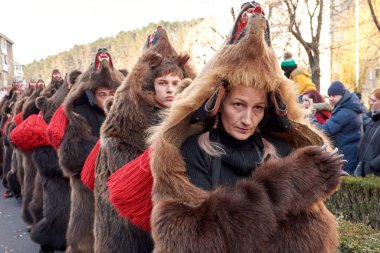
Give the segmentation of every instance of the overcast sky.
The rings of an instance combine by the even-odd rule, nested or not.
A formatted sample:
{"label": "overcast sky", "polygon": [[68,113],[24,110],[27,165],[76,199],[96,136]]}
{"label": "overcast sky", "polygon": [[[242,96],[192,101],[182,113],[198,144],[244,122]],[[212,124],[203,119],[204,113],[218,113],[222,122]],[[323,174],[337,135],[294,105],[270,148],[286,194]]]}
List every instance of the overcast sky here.
{"label": "overcast sky", "polygon": [[240,6],[245,0],[127,0],[0,0],[0,32],[13,41],[13,55],[15,60],[23,64],[31,63],[34,59],[38,60],[70,49],[75,45],[87,44],[101,37],[113,36],[122,31],[126,31],[144,26],[152,22],[189,20],[194,18],[214,16],[226,13],[233,6]]}

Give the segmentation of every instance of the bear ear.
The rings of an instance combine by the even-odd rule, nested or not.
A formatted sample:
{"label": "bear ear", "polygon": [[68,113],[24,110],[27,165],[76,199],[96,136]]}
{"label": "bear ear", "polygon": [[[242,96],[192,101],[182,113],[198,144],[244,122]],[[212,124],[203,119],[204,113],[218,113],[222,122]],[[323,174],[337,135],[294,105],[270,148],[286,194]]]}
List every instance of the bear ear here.
{"label": "bear ear", "polygon": [[156,53],[155,53],[149,56],[149,67],[152,69],[158,66],[162,63],[163,59],[163,58],[160,54]]}
{"label": "bear ear", "polygon": [[119,71],[125,76],[123,77],[128,77],[126,76],[130,73],[129,72],[127,69],[123,68],[124,69],[119,69]]}
{"label": "bear ear", "polygon": [[82,73],[82,72],[78,70],[75,70],[71,71],[68,75],[68,81],[72,86],[75,83],[78,78]]}
{"label": "bear ear", "polygon": [[179,57],[178,55],[178,64],[181,68],[187,63],[190,58],[190,55],[186,53],[182,53]]}
{"label": "bear ear", "polygon": [[107,98],[104,103],[104,110],[106,115],[108,114],[111,109],[112,106],[114,102],[114,96],[111,96]]}
{"label": "bear ear", "polygon": [[38,109],[40,110],[44,110],[46,105],[46,102],[48,98],[45,96],[39,96],[41,97],[37,97],[36,101],[35,99],[35,104]]}

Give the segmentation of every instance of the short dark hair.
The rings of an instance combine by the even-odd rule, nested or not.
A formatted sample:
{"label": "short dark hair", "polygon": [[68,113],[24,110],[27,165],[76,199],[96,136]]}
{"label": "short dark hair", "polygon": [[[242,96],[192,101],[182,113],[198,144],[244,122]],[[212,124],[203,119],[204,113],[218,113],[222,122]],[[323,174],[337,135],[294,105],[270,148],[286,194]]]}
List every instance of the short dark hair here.
{"label": "short dark hair", "polygon": [[152,74],[153,79],[152,81],[157,78],[168,74],[172,74],[177,76],[181,78],[179,79],[183,79],[183,72],[181,68],[175,63],[171,61],[166,61],[164,60],[160,65],[153,69]]}
{"label": "short dark hair", "polygon": [[184,73],[182,69],[178,66],[177,62],[171,59],[167,58],[165,58],[161,63],[161,64],[151,69],[151,72],[147,80],[145,87],[145,89],[149,90],[154,91],[154,82],[156,78],[161,77],[168,74],[172,74],[179,77],[182,80],[184,77]]}

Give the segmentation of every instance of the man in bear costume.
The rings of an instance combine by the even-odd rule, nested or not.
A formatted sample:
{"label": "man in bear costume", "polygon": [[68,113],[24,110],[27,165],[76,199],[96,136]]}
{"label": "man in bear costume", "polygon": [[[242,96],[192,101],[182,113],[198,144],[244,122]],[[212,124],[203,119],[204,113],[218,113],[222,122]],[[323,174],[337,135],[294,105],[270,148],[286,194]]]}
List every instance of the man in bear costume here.
{"label": "man in bear costume", "polygon": [[[8,134],[4,135],[4,136],[4,143],[7,143],[4,147],[6,157],[4,157],[5,167],[10,166],[10,171],[5,175],[4,179],[6,183],[7,187],[11,191],[9,196],[13,196],[11,195],[14,194],[19,197],[22,191],[21,186],[21,182],[22,184],[21,178],[23,174],[22,163],[20,153],[19,151],[12,142],[9,142]],[[34,89],[34,87],[30,87],[18,96],[16,101],[15,101],[10,104],[10,108],[12,111],[12,118],[18,114],[22,111],[22,107],[27,98],[30,96]],[[5,128],[5,133],[9,133],[15,126],[15,123],[11,121]],[[11,158],[11,160],[8,159]]]}
{"label": "man in bear costume", "polygon": [[[5,188],[8,188],[6,177],[9,171],[11,170],[12,156],[13,151],[7,134],[7,129],[13,117],[12,112],[12,107],[14,107],[14,103],[17,101],[17,97],[18,93],[16,91],[17,87],[11,86],[8,90],[8,94],[2,99],[1,104],[1,124],[0,122],[3,149],[2,156],[2,164],[0,172],[0,177],[2,178],[1,182]],[[8,189],[3,195],[3,197],[12,197],[12,192]]]}
{"label": "man in bear costume", "polygon": [[[42,185],[40,176],[32,160],[32,154],[26,151],[22,151],[22,166],[24,170],[23,190],[22,207],[22,215],[25,222],[29,225],[35,224],[42,219],[43,200],[42,193]],[[36,88],[31,95],[28,97],[23,105],[22,112],[22,119],[26,120],[29,116],[40,113],[34,101],[41,95],[51,97],[63,83],[63,79],[57,73],[58,70],[54,69],[52,72],[51,81],[47,87],[46,86],[44,81],[40,79],[36,84]]]}
{"label": "man in bear costume", "polygon": [[[285,79],[278,65],[276,56],[270,45],[268,25],[258,4],[253,1],[243,5],[231,35],[214,57],[210,60],[196,79],[177,97],[162,124],[154,129],[154,133],[151,137],[151,167],[154,180],[153,191],[153,208],[151,224],[156,253],[183,252],[265,252],[269,253],[290,252],[310,252],[317,253],[336,252],[338,243],[337,224],[335,218],[323,204],[323,200],[335,191],[340,182],[343,160],[334,152],[325,151],[327,145],[321,148],[326,141],[325,137],[308,123],[296,102],[296,94],[291,81]],[[220,83],[227,83],[232,87],[253,87],[267,91],[277,113],[268,116],[278,116],[277,120],[263,128],[275,135],[295,150],[289,155],[280,159],[272,158],[256,168],[252,174],[231,187],[221,186],[209,191],[202,190],[191,183],[186,175],[185,162],[181,154],[180,147],[189,135],[207,131],[208,129],[199,130],[192,125],[194,114],[211,96],[220,87]],[[285,126],[282,130],[277,128],[281,125]]]}
{"label": "man in bear costume", "polygon": [[[41,252],[54,252],[54,250],[65,250],[66,246],[66,235],[70,212],[70,187],[68,178],[64,177],[61,168],[59,167],[57,154],[51,145],[44,145],[36,148],[33,152],[32,159],[38,171],[42,181],[43,197],[43,218],[38,222],[32,226],[30,235],[32,240],[41,245]],[[41,96],[36,99],[36,105],[43,113],[43,120],[47,123],[49,123],[54,113],[61,104],[78,77],[82,72],[75,70],[67,75],[63,84],[52,97],[45,96]],[[41,133],[32,133],[36,135]]]}
{"label": "man in bear costume", "polygon": [[[29,189],[32,189],[32,197],[30,202],[27,208],[33,219],[33,225],[41,220],[43,216],[42,212],[43,208],[43,203],[42,184],[40,175],[32,159],[32,154],[28,152],[24,152],[23,155],[24,167],[23,165],[25,171],[24,182],[26,185],[30,185]],[[40,110],[36,105],[36,100],[40,95],[44,96],[49,97],[53,96],[56,91],[62,86],[63,82],[61,75],[57,69],[53,69],[51,77],[51,81],[47,87],[44,82],[37,81],[37,91],[39,86],[43,88],[41,92],[37,92],[31,95],[25,103],[23,107],[23,115],[22,113],[23,120],[34,114],[38,114]]]}
{"label": "man in bear costume", "polygon": [[110,175],[142,153],[147,147],[145,143],[146,137],[146,130],[157,121],[159,109],[155,107],[155,91],[153,81],[151,77],[153,70],[166,62],[178,65],[182,70],[183,76],[192,78],[196,77],[194,71],[188,62],[189,57],[187,54],[179,55],[172,46],[166,32],[162,27],[158,27],[154,33],[148,37],[143,53],[131,72],[116,93],[113,105],[102,127],[101,136],[101,146],[96,165],[95,184],[94,190],[95,198],[95,252],[106,252],[110,253],[125,252],[152,252],[153,244],[150,234],[137,227],[119,215],[109,202],[108,191],[106,184]]}
{"label": "man in bear costume", "polygon": [[[7,176],[7,180],[10,188],[16,196],[16,197],[20,197],[23,191],[22,187],[23,185],[24,175],[23,160],[22,162],[23,156],[23,151],[21,150],[10,141],[10,147],[12,151],[12,157],[11,170]],[[22,112],[23,106],[25,102],[33,93],[36,87],[35,83],[29,83],[28,88],[21,93],[11,107],[13,112],[14,118],[17,115],[22,117]],[[8,134],[16,127],[15,122],[11,122],[8,127]]]}
{"label": "man in bear costume", "polygon": [[104,111],[100,107],[104,105],[97,104],[96,95],[96,91],[100,89],[116,90],[124,78],[123,74],[113,67],[110,54],[103,48],[98,51],[94,63],[92,63],[88,70],[84,72],[76,84],[65,99],[63,108],[68,120],[63,139],[58,150],[59,163],[63,170],[65,176],[70,177],[71,195],[71,210],[69,223],[67,231],[67,253],[89,253],[93,252],[94,238],[93,240],[94,201],[93,192],[86,187],[81,181],[80,174],[85,161],[98,139],[100,134],[100,127],[105,117]]}
{"label": "man in bear costume", "polygon": [[[38,200],[39,204],[34,205],[35,209],[31,210],[31,204],[33,200],[33,194],[36,176],[37,172],[35,168],[31,159],[31,154],[21,149],[17,148],[17,152],[18,170],[19,177],[22,190],[22,216],[24,220],[28,225],[32,225],[40,219],[42,215],[42,202]],[[30,96],[26,97],[24,102],[22,104],[22,110],[14,117],[15,119],[20,116],[24,119],[28,116],[38,113],[38,110],[36,109],[34,104],[35,100],[43,91],[45,87],[44,83],[40,79],[39,85],[35,88]],[[10,138],[11,132],[17,127],[16,125],[11,123],[8,132]]]}

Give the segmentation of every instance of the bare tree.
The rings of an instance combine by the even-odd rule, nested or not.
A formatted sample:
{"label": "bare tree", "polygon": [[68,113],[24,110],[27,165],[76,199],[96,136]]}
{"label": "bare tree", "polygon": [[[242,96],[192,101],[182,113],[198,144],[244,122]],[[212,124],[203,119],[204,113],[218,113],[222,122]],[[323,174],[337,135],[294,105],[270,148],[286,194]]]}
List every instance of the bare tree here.
{"label": "bare tree", "polygon": [[288,32],[288,17],[283,15],[283,12],[287,10],[282,0],[269,0],[265,3],[267,7],[266,16],[269,22],[272,44],[273,48],[278,50],[278,57],[291,45],[292,36],[290,32]]}
{"label": "bare tree", "polygon": [[371,13],[371,15],[376,27],[380,34],[380,24],[377,18],[373,5],[371,0],[367,0]]}
{"label": "bare tree", "polygon": [[322,22],[323,4],[323,0],[314,0],[316,1],[303,0],[304,6],[306,9],[308,15],[309,21],[308,26],[309,24],[310,35],[311,41],[306,41],[306,40],[301,31],[301,17],[299,17],[300,13],[299,9],[301,5],[299,0],[284,0],[287,7],[290,22],[289,23],[289,30],[292,34],[300,43],[304,48],[307,54],[312,74],[312,81],[316,84],[318,91],[320,88],[320,51],[319,51]]}

